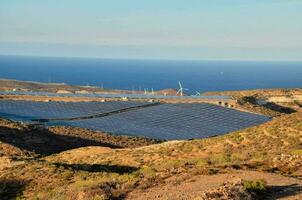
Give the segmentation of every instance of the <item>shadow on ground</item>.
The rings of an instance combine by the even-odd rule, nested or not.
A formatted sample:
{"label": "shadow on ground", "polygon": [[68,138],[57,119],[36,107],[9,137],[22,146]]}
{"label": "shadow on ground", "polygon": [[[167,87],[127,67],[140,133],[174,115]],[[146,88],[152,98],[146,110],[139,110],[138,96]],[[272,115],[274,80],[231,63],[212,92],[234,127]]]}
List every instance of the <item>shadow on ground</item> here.
{"label": "shadow on ground", "polygon": [[53,163],[58,167],[64,167],[65,169],[74,170],[78,170],[90,172],[105,172],[112,173],[125,174],[134,172],[138,170],[138,168],[130,166],[118,165],[111,165],[93,164],[75,164],[57,163]]}
{"label": "shadow on ground", "polygon": [[302,186],[297,184],[290,184],[292,185],[280,186],[271,186],[268,188],[269,192],[273,195],[269,198],[272,199],[278,199],[293,196],[302,193]]}
{"label": "shadow on ground", "polygon": [[21,195],[25,187],[26,183],[25,181],[17,180],[4,180],[0,179],[0,199],[2,200],[6,200],[17,199],[17,197]]}
{"label": "shadow on ground", "polygon": [[265,103],[264,107],[269,109],[275,111],[282,113],[289,114],[296,113],[297,111],[291,108],[279,105],[275,103],[270,102],[266,104]]}
{"label": "shadow on ground", "polygon": [[10,144],[21,149],[37,153],[41,155],[49,155],[76,148],[88,146],[100,146],[114,148],[118,148],[119,146],[112,144],[78,137],[63,135],[55,134],[51,132],[47,129],[23,129],[11,128],[0,126],[0,141]]}

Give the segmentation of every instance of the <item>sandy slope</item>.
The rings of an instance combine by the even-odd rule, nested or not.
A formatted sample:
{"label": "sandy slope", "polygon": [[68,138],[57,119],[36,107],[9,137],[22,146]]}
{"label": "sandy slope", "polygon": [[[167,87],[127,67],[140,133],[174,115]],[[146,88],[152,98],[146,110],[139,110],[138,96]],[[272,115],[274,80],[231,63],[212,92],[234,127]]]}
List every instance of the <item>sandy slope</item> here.
{"label": "sandy slope", "polygon": [[272,192],[270,195],[271,198],[282,199],[302,199],[302,181],[298,179],[292,178],[270,173],[259,172],[253,171],[234,171],[226,174],[208,175],[200,175],[194,176],[186,180],[183,180],[184,177],[180,176],[171,178],[166,184],[156,186],[146,190],[138,189],[134,190],[128,195],[126,199],[131,200],[153,200],[157,199],[166,200],[185,200],[198,199],[206,191],[215,189],[227,182],[232,182],[240,179],[249,180],[253,180],[262,179],[266,181],[269,187],[272,187]]}

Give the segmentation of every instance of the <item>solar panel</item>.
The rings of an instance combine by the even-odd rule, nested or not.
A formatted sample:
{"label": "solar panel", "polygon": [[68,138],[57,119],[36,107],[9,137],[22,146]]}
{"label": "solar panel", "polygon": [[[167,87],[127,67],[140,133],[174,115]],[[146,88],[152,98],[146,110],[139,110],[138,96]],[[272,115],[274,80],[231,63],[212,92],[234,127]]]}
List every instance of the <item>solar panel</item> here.
{"label": "solar panel", "polygon": [[115,134],[141,136],[153,138],[170,140],[181,139],[201,138],[223,134],[245,128],[267,122],[270,118],[260,115],[243,112],[232,109],[222,107],[204,103],[199,104],[162,104],[158,106],[150,107],[121,113],[109,116],[103,118],[99,118],[51,123],[48,125],[61,124],[75,126],[109,132]]}
{"label": "solar panel", "polygon": [[[180,139],[202,138],[217,135],[219,135],[267,122],[270,118],[260,115],[240,111],[210,104],[204,103],[191,103],[189,104],[181,103],[175,104],[162,104],[150,107],[146,107],[113,114],[108,116],[89,119],[65,120],[53,121],[46,124],[49,125],[58,125],[73,126],[103,131],[120,135],[127,135],[142,136],[151,138],[171,140]],[[148,103],[128,101],[94,102],[48,102],[0,100],[0,116],[11,119],[25,122],[41,118],[46,119],[50,118],[57,119],[90,116],[136,106],[148,105]]]}
{"label": "solar panel", "polygon": [[102,113],[126,108],[131,107],[145,105],[149,103],[129,101],[125,102],[121,101],[99,102],[48,102],[26,101],[0,100],[0,116],[11,119],[21,121],[26,121],[38,119],[61,118],[70,118],[87,116],[96,115]]}
{"label": "solar panel", "polygon": [[125,97],[127,98],[144,99],[148,99],[152,98],[157,99],[210,99],[225,100],[230,99],[230,96],[222,95],[216,95],[202,96],[204,95],[196,96],[168,96],[160,95],[140,94],[93,94],[95,93],[87,94],[76,94],[72,93],[68,94],[53,93],[45,92],[36,92],[16,91],[10,91],[8,92],[0,91],[0,95],[25,95],[36,96],[57,97],[86,97],[107,98],[121,98]]}

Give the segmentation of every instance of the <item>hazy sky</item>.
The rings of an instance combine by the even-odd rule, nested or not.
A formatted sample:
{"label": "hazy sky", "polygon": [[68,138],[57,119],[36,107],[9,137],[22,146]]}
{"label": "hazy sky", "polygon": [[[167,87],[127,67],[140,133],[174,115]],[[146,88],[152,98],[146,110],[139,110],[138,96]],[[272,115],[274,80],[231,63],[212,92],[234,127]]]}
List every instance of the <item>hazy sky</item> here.
{"label": "hazy sky", "polygon": [[302,60],[302,0],[22,0],[0,0],[0,54],[90,57],[115,58],[144,58],[167,59],[260,60]]}

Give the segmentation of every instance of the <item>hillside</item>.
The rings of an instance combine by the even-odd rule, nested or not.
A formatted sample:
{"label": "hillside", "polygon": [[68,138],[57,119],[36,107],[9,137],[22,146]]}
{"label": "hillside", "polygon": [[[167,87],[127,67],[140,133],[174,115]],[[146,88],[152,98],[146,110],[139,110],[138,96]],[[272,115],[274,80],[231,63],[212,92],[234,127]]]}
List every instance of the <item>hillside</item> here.
{"label": "hillside", "polygon": [[[83,94],[87,93],[106,94],[131,94],[133,93],[138,94],[142,94],[145,92],[143,91],[119,90],[117,89],[110,89],[98,87],[88,86],[84,86],[70,85],[63,83],[46,83],[26,81],[11,80],[5,79],[0,79],[0,91],[32,91],[39,92],[62,93],[76,93]],[[174,89],[166,89],[162,90],[154,91],[155,96],[156,95],[176,95],[177,91]],[[151,94],[151,91],[148,91],[148,94]]]}
{"label": "hillside", "polygon": [[[216,189],[226,181],[236,179],[248,179],[257,180],[262,177],[267,181],[268,192],[266,196],[298,198],[301,192],[302,162],[302,114],[300,112],[276,118],[266,124],[222,136],[206,139],[187,141],[174,141],[142,147],[128,146],[119,146],[128,148],[121,149],[98,143],[90,147],[91,143],[79,144],[87,147],[77,148],[76,143],[65,149],[56,149],[52,152],[45,153],[41,147],[59,147],[43,140],[39,145],[30,145],[30,143],[38,144],[32,137],[13,140],[6,139],[13,134],[19,134],[12,137],[16,139],[23,134],[35,136],[42,134],[28,128],[27,132],[17,131],[25,129],[18,124],[10,122],[1,123],[1,158],[2,168],[0,172],[0,195],[5,199],[17,197],[29,199],[37,198],[44,199],[137,199],[143,195],[150,199],[155,199],[154,194],[159,199],[166,198],[162,191],[169,191],[176,195],[184,194],[187,198],[200,198],[206,194],[212,194],[225,189]],[[54,128],[51,134],[67,135],[80,139],[84,137],[74,133]],[[178,193],[171,190],[175,184],[180,185]],[[202,179],[212,181],[212,184],[204,184]],[[97,143],[98,137],[90,137],[93,141]],[[56,142],[61,145],[66,146],[61,140]],[[180,196],[174,199],[184,199]]]}
{"label": "hillside", "polygon": [[[86,152],[85,148],[63,152],[57,155],[48,157],[47,161],[60,162],[71,164],[81,164],[85,162],[104,163],[128,165],[135,167],[147,166],[149,170],[153,170],[162,176],[167,173],[168,174],[173,171],[177,173],[190,168],[197,170],[196,166],[201,166],[202,169],[222,169],[227,167],[236,168],[253,168],[278,171],[285,174],[296,177],[302,177],[302,166],[297,165],[293,162],[299,162],[301,158],[302,140],[302,112],[290,115],[284,116],[262,125],[222,136],[200,140],[184,141],[174,141],[150,146],[131,149],[117,150],[112,150],[103,154],[97,154],[90,158],[90,153],[79,156],[81,152]],[[292,163],[286,163],[287,156]],[[89,148],[90,152],[94,148]],[[97,153],[100,148],[96,148]]]}

